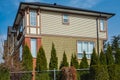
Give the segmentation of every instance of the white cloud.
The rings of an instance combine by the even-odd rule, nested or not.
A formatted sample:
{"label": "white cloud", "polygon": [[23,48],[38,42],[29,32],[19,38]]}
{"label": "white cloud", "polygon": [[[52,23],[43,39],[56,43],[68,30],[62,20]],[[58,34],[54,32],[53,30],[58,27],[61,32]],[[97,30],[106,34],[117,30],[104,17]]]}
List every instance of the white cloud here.
{"label": "white cloud", "polygon": [[69,4],[69,5],[77,7],[86,8],[90,8],[94,6],[100,2],[100,0],[71,0]]}

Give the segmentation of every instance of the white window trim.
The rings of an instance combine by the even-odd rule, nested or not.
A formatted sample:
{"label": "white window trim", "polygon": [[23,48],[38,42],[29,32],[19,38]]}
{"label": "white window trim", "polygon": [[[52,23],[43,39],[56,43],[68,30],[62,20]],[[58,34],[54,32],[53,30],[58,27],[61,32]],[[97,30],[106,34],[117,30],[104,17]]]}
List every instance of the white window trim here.
{"label": "white window trim", "polygon": [[[88,45],[88,52],[86,52],[86,55],[87,59],[91,59],[91,56],[92,52],[89,52],[90,50],[89,51],[90,47],[90,43],[93,43],[93,49],[95,45],[95,42],[88,41],[77,41],[77,48],[78,49],[78,43],[81,42],[82,45],[81,46],[82,51],[84,46],[85,46],[84,43],[87,42],[88,43],[87,47]],[[83,56],[83,50],[82,52],[78,52],[78,50],[77,50],[78,58],[78,59],[82,59],[83,58],[78,56],[80,55]]]}
{"label": "white window trim", "polygon": [[[62,18],[63,16],[62,20],[63,18],[62,22],[66,24],[69,24],[69,15],[67,14],[63,14]],[[65,22],[65,18],[67,21],[68,22]],[[66,17],[67,15],[67,19]]]}

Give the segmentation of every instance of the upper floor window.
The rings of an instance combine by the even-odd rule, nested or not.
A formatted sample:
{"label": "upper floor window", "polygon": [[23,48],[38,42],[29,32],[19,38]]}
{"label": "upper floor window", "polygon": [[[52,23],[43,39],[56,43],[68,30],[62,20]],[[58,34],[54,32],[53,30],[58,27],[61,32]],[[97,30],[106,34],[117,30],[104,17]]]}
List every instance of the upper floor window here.
{"label": "upper floor window", "polygon": [[37,15],[36,11],[32,10],[30,12],[30,26],[36,26],[36,19]]}
{"label": "upper floor window", "polygon": [[69,18],[68,14],[63,14],[63,23],[69,23]]}
{"label": "upper floor window", "polygon": [[94,47],[94,42],[90,42],[78,41],[77,43],[77,47],[78,59],[82,59],[84,50],[86,53],[87,60],[88,59],[92,58],[91,57],[92,52]]}
{"label": "upper floor window", "polygon": [[105,31],[105,29],[104,20],[102,19],[100,19],[100,31]]}

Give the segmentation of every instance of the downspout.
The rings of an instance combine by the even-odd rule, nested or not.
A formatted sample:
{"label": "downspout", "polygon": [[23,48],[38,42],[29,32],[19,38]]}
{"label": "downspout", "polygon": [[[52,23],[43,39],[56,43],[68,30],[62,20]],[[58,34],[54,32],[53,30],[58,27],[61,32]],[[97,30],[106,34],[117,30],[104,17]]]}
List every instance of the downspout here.
{"label": "downspout", "polygon": [[99,27],[98,29],[99,25],[99,21],[98,23],[99,17],[96,18],[96,23],[97,35],[97,52],[99,56],[99,29],[98,31]]}

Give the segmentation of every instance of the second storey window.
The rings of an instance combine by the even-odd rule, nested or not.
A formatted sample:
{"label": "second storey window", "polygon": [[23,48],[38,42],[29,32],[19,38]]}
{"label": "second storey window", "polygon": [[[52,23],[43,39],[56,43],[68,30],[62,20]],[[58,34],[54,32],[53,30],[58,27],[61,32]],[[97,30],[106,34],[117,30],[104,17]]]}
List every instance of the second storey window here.
{"label": "second storey window", "polygon": [[105,31],[104,20],[102,19],[100,19],[100,31]]}
{"label": "second storey window", "polygon": [[37,15],[36,11],[32,10],[30,12],[30,26],[36,26],[36,19]]}
{"label": "second storey window", "polygon": [[88,42],[82,41],[78,41],[77,43],[77,47],[78,59],[82,59],[84,50],[86,52],[86,56],[88,60],[89,58],[90,60],[91,56],[94,46],[94,42]]}
{"label": "second storey window", "polygon": [[69,23],[69,18],[68,14],[63,14],[63,23]]}

